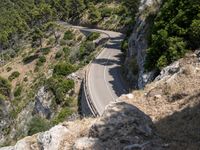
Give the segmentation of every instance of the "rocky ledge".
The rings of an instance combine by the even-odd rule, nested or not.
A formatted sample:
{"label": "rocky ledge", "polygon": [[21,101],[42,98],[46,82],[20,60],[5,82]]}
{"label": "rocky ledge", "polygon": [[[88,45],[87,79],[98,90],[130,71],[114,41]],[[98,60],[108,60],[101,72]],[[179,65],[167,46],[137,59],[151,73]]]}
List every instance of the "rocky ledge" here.
{"label": "rocky ledge", "polygon": [[104,113],[101,117],[97,118],[89,118],[81,120],[77,120],[73,122],[65,122],[56,126],[55,126],[48,131],[37,134],[23,139],[17,142],[16,145],[8,147],[0,148],[0,150],[63,150],[73,149],[76,150],[85,150],[83,149],[91,150],[95,149],[96,150],[113,149],[118,150],[130,150],[134,149],[153,150],[163,149],[161,139],[157,136],[152,120],[140,110],[132,105],[128,104],[124,102],[117,102],[109,105]]}

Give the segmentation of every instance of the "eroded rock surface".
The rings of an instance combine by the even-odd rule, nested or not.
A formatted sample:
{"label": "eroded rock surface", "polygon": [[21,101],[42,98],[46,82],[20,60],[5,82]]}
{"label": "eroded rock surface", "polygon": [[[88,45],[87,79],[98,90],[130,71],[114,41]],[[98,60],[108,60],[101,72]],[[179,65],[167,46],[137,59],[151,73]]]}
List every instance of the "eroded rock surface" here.
{"label": "eroded rock surface", "polygon": [[136,149],[153,150],[162,149],[162,145],[161,141],[156,134],[153,124],[150,118],[142,112],[137,108],[132,105],[128,104],[124,102],[118,102],[112,104],[108,106],[102,117],[96,118],[90,118],[76,121],[72,122],[66,122],[56,126],[52,128],[48,131],[34,135],[30,137],[25,138],[17,142],[15,146],[11,147],[4,148],[0,148],[0,150],[22,150],[20,149],[29,150],[66,150],[70,149],[79,150],[100,150],[109,149],[118,150],[125,149],[123,150]]}
{"label": "eroded rock surface", "polygon": [[[146,51],[148,47],[148,39],[147,39],[149,32],[150,27],[152,23],[149,18],[152,15],[156,13],[159,9],[162,2],[162,0],[141,0],[140,6],[139,8],[139,12],[137,16],[135,25],[131,36],[129,40],[129,48],[125,64],[127,64],[124,66],[128,66],[126,70],[127,70],[127,78],[132,81],[132,84],[137,87],[142,88],[148,83],[154,79],[155,73],[154,71],[146,73],[145,72],[144,67],[144,63],[146,55]],[[134,65],[134,67],[132,65],[133,61],[135,63],[133,64],[137,63],[137,67]],[[133,67],[134,68],[138,68],[137,69],[137,74],[136,71],[133,71]]]}

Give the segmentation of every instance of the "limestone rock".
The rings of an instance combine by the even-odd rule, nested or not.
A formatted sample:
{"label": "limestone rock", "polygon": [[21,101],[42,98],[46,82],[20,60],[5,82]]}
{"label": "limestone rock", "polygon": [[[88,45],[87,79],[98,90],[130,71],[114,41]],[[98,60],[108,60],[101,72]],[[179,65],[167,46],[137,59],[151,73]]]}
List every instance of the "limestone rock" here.
{"label": "limestone rock", "polygon": [[153,123],[150,118],[137,108],[135,106],[128,104],[124,102],[116,102],[109,105],[104,113],[101,117],[97,118],[91,118],[80,120],[78,121],[68,122],[55,126],[48,131],[36,134],[30,137],[25,138],[19,141],[14,147],[0,148],[0,150],[50,150],[72,150],[70,149],[79,150],[102,150],[106,149],[113,150],[123,150],[135,149],[154,150],[158,150],[162,149],[162,143],[156,134]]}
{"label": "limestone rock", "polygon": [[[117,103],[111,104],[104,113],[102,117],[92,126],[89,133],[89,137],[96,138],[98,138],[105,149],[112,149],[119,150],[123,149],[128,146],[134,144],[138,144],[140,145],[149,142],[146,146],[150,146],[148,145],[157,138],[156,137],[155,133],[151,119],[137,108],[132,105],[123,102],[119,102]],[[156,147],[150,147],[155,149],[160,148],[155,146]]]}
{"label": "limestone rock", "polygon": [[161,72],[159,76],[157,76],[155,80],[157,81],[162,79],[166,77],[172,76],[174,74],[179,72],[180,70],[181,72],[180,67],[179,61],[177,61],[172,64],[168,66],[161,70]]}
{"label": "limestone rock", "polygon": [[[162,2],[162,0],[141,0],[140,3],[139,12],[136,18],[136,22],[131,36],[129,40],[129,47],[126,60],[125,62],[125,66],[127,66],[126,70],[127,74],[127,78],[131,81],[133,85],[139,87],[140,89],[144,88],[145,85],[154,79],[155,75],[155,71],[150,72],[146,73],[144,68],[144,64],[146,56],[146,51],[148,47],[148,41],[146,37],[147,37],[150,27],[151,22],[148,21],[151,21],[147,19],[149,15],[156,13],[159,9]],[[130,60],[137,60],[138,71],[137,75],[133,73],[132,65],[130,65],[132,61]]]}
{"label": "limestone rock", "polygon": [[45,150],[58,150],[60,149],[60,145],[65,136],[69,133],[69,130],[65,127],[61,125],[58,125],[52,128],[48,131],[43,133],[40,133],[37,138],[37,139],[40,149]]}
{"label": "limestone rock", "polygon": [[51,107],[53,96],[53,94],[44,87],[41,87],[38,92],[35,98],[36,102],[35,100],[34,113],[36,113],[40,115],[40,116],[48,119],[51,118],[52,114]]}
{"label": "limestone rock", "polygon": [[95,138],[92,138],[84,137],[79,139],[75,142],[75,143],[73,147],[73,150],[88,150],[99,149],[103,149],[102,145],[100,144],[99,139]]}

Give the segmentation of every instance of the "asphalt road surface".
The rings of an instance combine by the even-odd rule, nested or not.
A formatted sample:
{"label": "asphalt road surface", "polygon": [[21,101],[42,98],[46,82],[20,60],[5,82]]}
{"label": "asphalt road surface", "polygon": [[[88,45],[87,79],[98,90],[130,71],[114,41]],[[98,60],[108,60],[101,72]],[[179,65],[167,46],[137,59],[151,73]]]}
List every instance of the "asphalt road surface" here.
{"label": "asphalt road surface", "polygon": [[122,53],[120,49],[120,45],[122,40],[123,40],[124,36],[123,34],[118,32],[108,31],[96,29],[91,29],[83,27],[77,26],[72,26],[73,28],[77,28],[83,31],[94,32],[98,32],[105,33],[106,36],[109,36],[110,39],[104,47],[102,51],[90,65],[88,73],[88,76],[87,89],[93,104],[100,116],[104,111],[106,106],[111,102],[116,101],[117,98],[123,94],[127,93],[128,89],[127,85],[125,83],[122,78],[121,73],[122,58]]}

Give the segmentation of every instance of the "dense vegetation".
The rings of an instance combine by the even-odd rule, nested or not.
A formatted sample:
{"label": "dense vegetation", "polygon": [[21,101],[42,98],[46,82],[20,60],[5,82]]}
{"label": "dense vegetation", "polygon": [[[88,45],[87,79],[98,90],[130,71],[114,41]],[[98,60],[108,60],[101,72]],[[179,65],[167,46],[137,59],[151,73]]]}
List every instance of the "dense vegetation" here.
{"label": "dense vegetation", "polygon": [[[121,17],[116,20],[120,20],[120,24],[122,24],[122,27],[131,24],[134,20],[134,14],[136,13],[138,4],[138,0],[131,1],[127,0],[123,0],[115,1],[111,0],[107,1],[103,0],[99,1],[87,0],[50,0],[52,1],[47,0],[43,0],[39,1],[35,0],[16,0],[18,1],[10,0],[1,0],[0,5],[0,48],[11,48],[17,51],[19,44],[15,44],[24,39],[23,36],[32,36],[31,41],[41,44],[44,34],[43,34],[45,30],[52,30],[55,24],[50,23],[51,21],[62,20],[67,21],[71,21],[80,20],[83,15],[87,12],[90,14],[88,19],[90,24],[97,24],[102,21],[107,17],[115,18],[117,16]],[[108,7],[107,4],[109,3],[115,3],[119,4],[119,7]],[[97,5],[101,6],[100,8],[96,8]],[[66,34],[65,38],[68,38]]]}
{"label": "dense vegetation", "polygon": [[155,68],[161,69],[167,65],[180,58],[189,50],[192,50],[200,47],[200,0],[178,0],[180,1],[174,0],[166,0],[161,8],[160,12],[158,14],[155,19],[153,27],[152,32],[150,43],[150,48],[148,49],[145,67],[147,70],[151,70]]}

